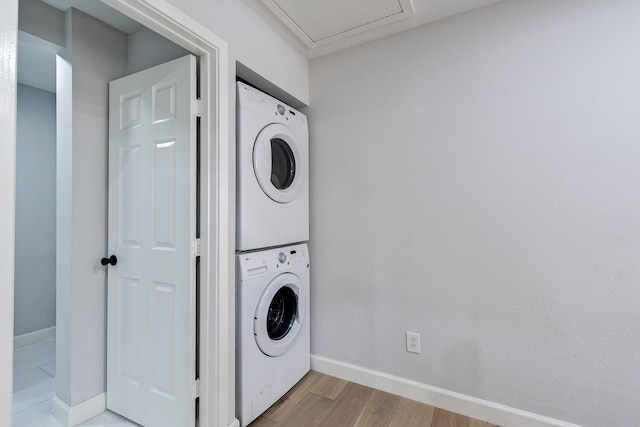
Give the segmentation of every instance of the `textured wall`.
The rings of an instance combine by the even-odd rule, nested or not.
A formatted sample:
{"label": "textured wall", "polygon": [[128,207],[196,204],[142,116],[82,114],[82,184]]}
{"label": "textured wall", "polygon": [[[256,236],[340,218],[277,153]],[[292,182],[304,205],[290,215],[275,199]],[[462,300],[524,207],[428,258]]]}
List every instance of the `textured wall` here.
{"label": "textured wall", "polygon": [[14,335],[19,335],[55,326],[56,272],[56,109],[56,94],[28,86],[18,85],[17,143],[16,152],[16,213]]}
{"label": "textured wall", "polygon": [[[640,54],[640,4],[636,1],[519,1],[502,2],[373,43],[310,61],[311,105],[308,110],[311,136],[312,353],[585,426],[640,426],[637,394],[640,387],[640,281]],[[404,352],[404,331],[420,332],[423,352],[418,356]]]}

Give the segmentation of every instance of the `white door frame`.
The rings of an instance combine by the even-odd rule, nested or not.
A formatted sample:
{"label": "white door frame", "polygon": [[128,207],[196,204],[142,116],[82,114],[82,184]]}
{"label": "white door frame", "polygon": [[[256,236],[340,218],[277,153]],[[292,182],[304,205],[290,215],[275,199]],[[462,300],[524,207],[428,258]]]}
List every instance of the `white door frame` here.
{"label": "white door frame", "polygon": [[17,48],[18,0],[0,0],[0,38],[0,142],[0,192],[0,261],[0,396],[10,396],[0,400],[0,425],[11,426],[12,407],[13,312],[14,254],[15,220],[15,164],[17,99]]}
{"label": "white door frame", "polygon": [[[200,373],[201,385],[199,415],[201,427],[225,427],[237,423],[233,406],[234,358],[233,321],[231,307],[234,278],[234,234],[232,214],[235,202],[232,184],[231,142],[229,138],[229,64],[227,43],[165,0],[101,0],[107,4],[200,57],[200,93],[202,101],[200,160],[201,199],[200,222],[201,251],[200,272],[201,283],[200,318]],[[0,0],[0,78],[0,142],[0,198],[0,274],[0,396],[12,396],[13,319],[15,183],[15,171],[17,67],[17,24],[18,0]],[[0,425],[11,425],[12,403],[10,398],[0,399]]]}
{"label": "white door frame", "polygon": [[200,149],[201,181],[200,237],[202,245],[200,267],[200,375],[201,383],[200,406],[200,425],[204,427],[227,427],[235,417],[230,402],[229,391],[234,380],[232,359],[233,337],[230,332],[230,299],[233,286],[233,244],[229,221],[229,207],[234,203],[231,189],[229,137],[229,104],[228,51],[226,43],[190,17],[164,0],[102,0],[107,4],[200,57],[200,95],[202,100],[201,139]]}

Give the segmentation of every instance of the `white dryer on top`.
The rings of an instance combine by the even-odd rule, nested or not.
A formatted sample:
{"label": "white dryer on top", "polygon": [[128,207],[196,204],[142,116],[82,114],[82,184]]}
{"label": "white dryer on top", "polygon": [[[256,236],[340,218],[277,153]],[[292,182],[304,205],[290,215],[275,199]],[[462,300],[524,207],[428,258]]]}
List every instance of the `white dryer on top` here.
{"label": "white dryer on top", "polygon": [[309,236],[308,128],[306,116],[281,102],[243,83],[238,82],[237,113],[237,235],[236,250],[244,251],[286,244],[307,241]]}

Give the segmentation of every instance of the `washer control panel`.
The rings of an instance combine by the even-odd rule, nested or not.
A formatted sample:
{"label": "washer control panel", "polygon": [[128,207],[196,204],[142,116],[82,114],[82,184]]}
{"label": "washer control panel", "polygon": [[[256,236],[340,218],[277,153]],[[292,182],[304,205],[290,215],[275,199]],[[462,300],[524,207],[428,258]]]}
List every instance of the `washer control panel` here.
{"label": "washer control panel", "polygon": [[304,243],[289,246],[262,250],[237,254],[237,268],[238,280],[242,281],[271,274],[278,274],[285,271],[303,266],[309,267],[308,246]]}

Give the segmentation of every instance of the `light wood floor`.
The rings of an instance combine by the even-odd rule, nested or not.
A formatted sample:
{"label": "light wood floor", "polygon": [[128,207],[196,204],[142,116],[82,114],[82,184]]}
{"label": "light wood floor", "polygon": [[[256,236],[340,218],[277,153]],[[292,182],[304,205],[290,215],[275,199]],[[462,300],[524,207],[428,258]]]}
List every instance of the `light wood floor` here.
{"label": "light wood floor", "polygon": [[496,427],[491,424],[377,390],[313,371],[311,371],[290,391],[250,425],[250,427]]}

